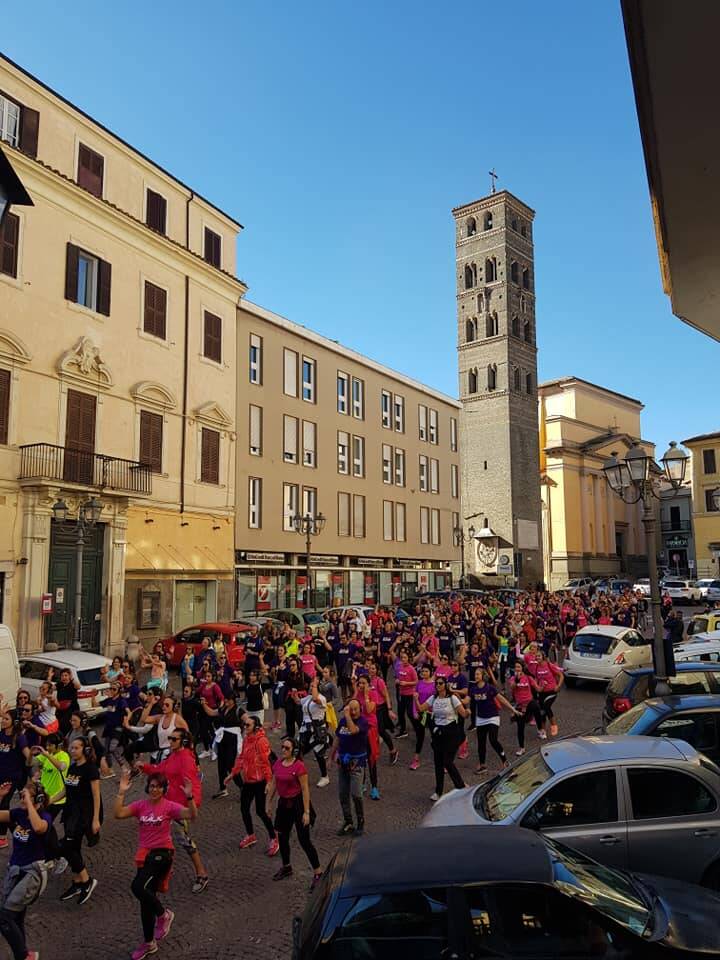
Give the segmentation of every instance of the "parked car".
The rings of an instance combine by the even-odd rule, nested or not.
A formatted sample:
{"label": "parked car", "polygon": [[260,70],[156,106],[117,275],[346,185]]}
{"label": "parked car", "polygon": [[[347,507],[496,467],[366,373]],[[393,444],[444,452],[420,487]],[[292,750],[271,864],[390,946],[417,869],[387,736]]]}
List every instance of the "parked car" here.
{"label": "parked car", "polygon": [[707,601],[713,601],[720,600],[720,579],[707,578],[696,581],[696,587],[699,589],[701,598]]}
{"label": "parked car", "polygon": [[650,643],[634,628],[611,625],[592,625],[581,628],[569,644],[566,658],[563,663],[566,685],[573,686],[580,679],[609,681],[624,667],[644,666],[652,661],[652,649]]}
{"label": "parked car", "polygon": [[331,613],[337,613],[342,617],[347,613],[354,614],[354,616],[350,615],[346,620],[351,622],[355,620],[358,628],[358,632],[362,635],[369,635],[370,629],[368,618],[375,611],[375,606],[358,604],[354,605],[353,604],[336,607],[330,607],[325,610],[323,616],[326,621]]}
{"label": "parked car", "polygon": [[581,592],[586,592],[593,583],[593,579],[589,577],[580,577],[569,579],[561,589],[562,590],[573,594]]}
{"label": "parked car", "polygon": [[268,612],[268,616],[286,623],[293,629],[301,633],[304,632],[306,625],[310,627],[311,632],[314,636],[320,627],[325,626],[326,622],[323,615],[323,611],[319,610],[307,610],[303,608],[280,608]]}
{"label": "parked car", "polygon": [[646,596],[650,596],[651,592],[650,578],[638,578],[632,588],[634,592],[639,592]]}
{"label": "parked car", "polygon": [[663,582],[663,589],[673,601],[684,602],[690,604],[699,602],[701,598],[700,590],[692,580],[682,580],[675,578],[667,579]]}
{"label": "parked car", "polygon": [[720,661],[720,630],[712,632],[693,634],[689,639],[673,647],[673,652],[676,663],[689,660],[710,661]]}
{"label": "parked car", "polygon": [[273,626],[281,628],[283,625],[283,621],[269,616],[257,615],[254,614],[246,616],[243,615],[228,622],[235,624],[241,624],[249,626],[257,626],[260,630],[269,623]]}
{"label": "parked car", "polygon": [[706,613],[701,613],[695,614],[688,624],[686,632],[688,636],[693,636],[699,633],[713,632],[720,629],[720,608]]}
{"label": "parked car", "polygon": [[716,763],[720,760],[720,694],[700,695],[672,695],[646,700],[614,719],[607,727],[607,733],[613,735],[640,735],[680,739],[690,744],[697,750]]}
{"label": "parked car", "polygon": [[[440,799],[422,821],[422,826],[481,825],[490,831],[496,824],[515,825],[535,829],[575,847],[584,854],[619,869],[640,870],[720,889],[720,768],[682,740],[649,737],[608,735],[570,738],[552,742],[481,785],[455,790]],[[481,856],[485,839],[478,838],[477,853]]]}
{"label": "parked car", "polygon": [[[630,670],[622,669],[609,684],[606,691],[606,698],[602,715],[603,730],[616,717],[655,695],[655,679],[653,666]],[[673,694],[713,694],[720,693],[720,664],[693,661],[676,663],[676,675],[668,678],[668,683]]]}
{"label": "parked car", "polygon": [[195,654],[201,647],[203,638],[208,636],[213,644],[216,640],[221,639],[225,645],[229,665],[234,668],[240,667],[244,663],[245,655],[244,640],[250,629],[250,625],[246,623],[230,622],[211,622],[192,626],[185,628],[174,635],[162,639],[162,644],[170,665],[177,668],[182,661],[188,648]]}
{"label": "parked car", "polygon": [[603,866],[563,844],[533,832],[512,827],[498,827],[478,837],[466,828],[439,827],[422,831],[399,831],[345,844],[334,857],[300,917],[293,921],[293,960],[390,960],[401,957],[435,960],[446,957],[551,960],[592,957],[633,958],[691,958],[712,952],[717,944],[717,920],[720,898],[713,892],[660,877],[626,874]]}
{"label": "parked car", "polygon": [[53,667],[55,682],[59,679],[61,670],[69,669],[74,679],[79,682],[78,701],[80,708],[90,718],[102,712],[102,708],[97,704],[104,698],[109,687],[109,683],[104,677],[104,672],[111,664],[111,660],[106,657],[80,650],[65,649],[49,653],[40,653],[19,657],[20,685],[29,692],[34,700],[38,695],[41,684],[48,678],[48,667]]}

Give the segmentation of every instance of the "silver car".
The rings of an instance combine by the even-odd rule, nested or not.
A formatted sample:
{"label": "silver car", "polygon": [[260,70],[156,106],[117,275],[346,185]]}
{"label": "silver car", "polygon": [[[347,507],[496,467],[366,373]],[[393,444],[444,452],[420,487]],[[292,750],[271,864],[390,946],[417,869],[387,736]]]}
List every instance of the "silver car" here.
{"label": "silver car", "polygon": [[541,831],[601,862],[618,868],[663,875],[720,889],[720,769],[683,740],[634,736],[588,736],[555,741],[481,785],[454,791],[439,800],[422,822],[422,826],[513,824]]}
{"label": "silver car", "polygon": [[563,662],[563,669],[567,686],[573,686],[578,679],[611,681],[620,670],[648,666],[652,660],[651,644],[634,628],[612,625],[590,625],[580,629],[568,646],[567,655]]}

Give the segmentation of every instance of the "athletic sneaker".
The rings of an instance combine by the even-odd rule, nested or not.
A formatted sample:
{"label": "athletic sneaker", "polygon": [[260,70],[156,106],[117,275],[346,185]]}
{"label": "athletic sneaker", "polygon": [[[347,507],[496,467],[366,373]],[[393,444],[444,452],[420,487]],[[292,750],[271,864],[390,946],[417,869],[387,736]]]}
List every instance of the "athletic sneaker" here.
{"label": "athletic sneaker", "polygon": [[397,763],[399,759],[399,752],[396,748],[390,752],[390,764],[393,765]]}
{"label": "athletic sneaker", "polygon": [[265,854],[269,857],[275,856],[279,851],[279,842],[277,838],[273,838],[270,842]]}
{"label": "athletic sneaker", "polygon": [[272,880],[274,881],[278,881],[283,879],[292,875],[293,869],[291,865],[283,866],[273,875]]}
{"label": "athletic sneaker", "polygon": [[315,889],[322,879],[323,874],[322,873],[318,874],[314,874],[311,882],[310,889],[311,893]]}
{"label": "athletic sneaker", "polygon": [[9,843],[7,837],[2,837],[4,838],[0,838],[0,849],[7,849],[9,845]]}
{"label": "athletic sneaker", "polygon": [[39,951],[28,951],[25,960],[39,960],[40,956]]}
{"label": "athletic sneaker", "polygon": [[329,785],[330,781],[328,776],[323,776],[317,783],[317,787],[319,788],[323,788]]}
{"label": "athletic sneaker", "polygon": [[81,885],[79,901],[77,902],[81,905],[88,901],[98,884],[97,878],[90,878],[88,882]]}
{"label": "athletic sneaker", "polygon": [[539,729],[538,734],[539,739],[544,740],[548,739],[547,738],[547,734],[544,730],[540,730]]}
{"label": "athletic sneaker", "polygon": [[162,915],[157,919],[154,930],[155,939],[156,941],[164,939],[168,934],[174,920],[175,916],[174,912],[168,909],[165,909]]}
{"label": "athletic sneaker", "polygon": [[202,760],[208,758],[212,756],[212,752],[208,750],[202,750],[198,755],[198,759]]}
{"label": "athletic sneaker", "polygon": [[59,857],[55,862],[52,872],[52,877],[59,877],[64,873],[68,866],[68,861],[63,857]]}
{"label": "athletic sneaker", "polygon": [[460,760],[464,760],[468,758],[469,749],[467,740],[465,740],[460,747],[458,757]]}
{"label": "athletic sneaker", "polygon": [[155,941],[150,942],[143,942],[135,949],[131,955],[132,960],[142,960],[149,955],[158,952],[158,947]]}
{"label": "athletic sneaker", "polygon": [[524,747],[523,748],[519,748],[515,753],[515,755],[519,757],[524,755],[526,751]]}
{"label": "athletic sneaker", "polygon": [[406,730],[405,732],[400,732],[396,734],[395,735],[395,739],[400,739],[407,738],[409,734],[408,734]]}
{"label": "athletic sneaker", "polygon": [[372,787],[370,794],[370,800],[381,800],[379,789],[376,787]]}
{"label": "athletic sneaker", "polygon": [[434,802],[438,801],[440,799],[440,795],[436,792],[435,792],[430,796],[430,800]]}
{"label": "athletic sneaker", "polygon": [[257,842],[256,835],[252,834],[253,835],[247,835],[244,839],[240,841],[238,845],[240,849],[244,849],[249,847],[253,845]]}
{"label": "athletic sneaker", "polygon": [[193,893],[198,894],[205,890],[209,882],[209,878],[206,876],[201,877],[197,875],[191,889]]}
{"label": "athletic sneaker", "polygon": [[347,836],[353,834],[355,830],[353,822],[345,822],[342,826],[337,832],[337,836]]}
{"label": "athletic sneaker", "polygon": [[409,766],[409,769],[414,771],[418,769],[420,765],[420,761],[418,757],[414,757]]}
{"label": "athletic sneaker", "polygon": [[212,799],[214,800],[227,797],[228,793],[227,789],[223,789],[212,795]]}
{"label": "athletic sneaker", "polygon": [[74,882],[60,895],[60,901],[68,901],[81,894],[82,886]]}

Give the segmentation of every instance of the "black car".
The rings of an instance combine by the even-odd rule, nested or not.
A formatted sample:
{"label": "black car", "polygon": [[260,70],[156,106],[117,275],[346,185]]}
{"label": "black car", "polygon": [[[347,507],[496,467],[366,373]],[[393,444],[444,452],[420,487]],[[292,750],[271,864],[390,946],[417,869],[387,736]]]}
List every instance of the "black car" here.
{"label": "black car", "polygon": [[716,763],[720,762],[720,695],[714,694],[693,695],[683,694],[650,699],[640,703],[611,721],[607,728],[607,733],[667,737],[686,741]]}
{"label": "black car", "polygon": [[[452,957],[464,960],[483,957],[546,960],[600,956],[614,960],[637,958],[690,958],[716,951],[720,896],[705,889],[666,878],[635,875],[605,867],[566,846],[530,830],[500,826],[491,829],[457,826],[388,833],[347,844],[336,855],[309,901],[305,914],[293,924],[293,960],[439,960]],[[470,842],[470,833],[481,830],[477,843]]]}
{"label": "black car", "polygon": [[[655,695],[653,667],[621,670],[608,685],[602,717],[602,727],[603,733],[614,718],[627,711],[637,704]],[[676,675],[667,679],[673,694],[711,694],[720,693],[720,663],[706,661],[688,662],[676,663]]]}

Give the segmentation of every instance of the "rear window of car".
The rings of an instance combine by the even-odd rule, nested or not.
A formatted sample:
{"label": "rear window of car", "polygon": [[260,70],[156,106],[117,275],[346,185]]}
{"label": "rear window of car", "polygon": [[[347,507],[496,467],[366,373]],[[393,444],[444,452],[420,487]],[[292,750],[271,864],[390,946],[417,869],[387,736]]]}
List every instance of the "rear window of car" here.
{"label": "rear window of car", "polygon": [[665,581],[665,588],[685,588],[686,584],[684,582],[676,581]]}
{"label": "rear window of car", "polygon": [[610,682],[607,689],[607,695],[610,697],[618,697],[624,695],[626,689],[631,682],[631,676],[625,671],[621,670]]}
{"label": "rear window of car", "polygon": [[690,636],[707,631],[709,627],[709,623],[708,618],[695,618],[688,624],[687,632]]}
{"label": "rear window of car", "polygon": [[650,674],[648,674],[639,676],[629,693],[630,698],[634,704],[636,704],[648,698],[650,694]]}
{"label": "rear window of car", "polygon": [[310,624],[320,624],[324,623],[324,618],[323,614],[317,613],[308,613],[303,615],[305,623]]}
{"label": "rear window of car", "polygon": [[603,655],[607,653],[616,640],[615,637],[599,633],[594,633],[582,634],[575,635],[573,642],[573,646],[576,651],[582,653],[590,653]]}
{"label": "rear window of car", "polygon": [[91,686],[103,682],[100,667],[80,670],[78,670],[77,674],[79,681],[82,686]]}

